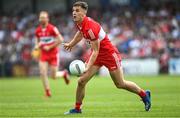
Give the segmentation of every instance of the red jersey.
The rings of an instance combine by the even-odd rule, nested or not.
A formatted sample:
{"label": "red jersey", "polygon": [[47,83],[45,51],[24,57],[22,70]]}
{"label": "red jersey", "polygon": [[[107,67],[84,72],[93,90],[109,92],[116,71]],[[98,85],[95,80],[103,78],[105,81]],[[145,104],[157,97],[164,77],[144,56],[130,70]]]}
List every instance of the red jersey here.
{"label": "red jersey", "polygon": [[53,25],[49,23],[45,28],[41,28],[43,27],[40,25],[36,28],[35,34],[38,39],[40,43],[40,47],[42,52],[42,54],[57,53],[58,53],[59,49],[58,51],[58,47],[55,47],[48,51],[43,50],[43,46],[47,45],[51,45],[55,43],[55,39],[59,34],[59,32],[57,28]]}
{"label": "red jersey", "polygon": [[[103,29],[100,25],[100,24],[96,22],[90,18],[85,16],[81,24],[79,25],[78,23],[77,27],[81,33],[82,33],[84,38],[89,41],[100,40],[100,46],[99,53],[94,63],[94,65],[101,67],[101,66],[105,66],[111,71],[115,70],[121,66],[121,58],[119,53],[116,47],[113,46],[110,41],[108,37]],[[88,63],[89,59],[88,60],[87,58],[86,63]]]}
{"label": "red jersey", "polygon": [[110,53],[111,54],[115,52],[118,53],[117,48],[114,47],[111,43],[107,35],[103,29],[100,25],[100,24],[95,21],[92,19],[88,17],[84,17],[84,18],[81,24],[79,25],[77,25],[78,30],[82,33],[84,38],[87,40],[92,41],[96,40],[100,40],[100,46],[99,55],[102,56],[106,56],[107,53]]}

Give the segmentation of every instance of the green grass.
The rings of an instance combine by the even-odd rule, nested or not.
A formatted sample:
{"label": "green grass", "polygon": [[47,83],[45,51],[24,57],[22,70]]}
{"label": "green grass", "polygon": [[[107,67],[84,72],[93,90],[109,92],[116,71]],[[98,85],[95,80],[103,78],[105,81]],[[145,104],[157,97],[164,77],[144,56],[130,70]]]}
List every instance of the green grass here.
{"label": "green grass", "polygon": [[44,92],[43,90],[41,81],[39,79],[35,78],[20,79],[14,78],[0,79],[0,117],[92,117],[154,117],[180,117],[180,76],[174,76],[163,75],[159,76],[139,76],[134,77],[130,76],[126,77],[127,80],[132,80],[145,89],[150,89],[152,93],[152,109],[148,112],[144,111],[144,106],[139,97],[129,92],[123,90],[119,90],[115,87],[110,79],[99,77],[95,77],[88,83],[86,91],[86,95],[83,106],[83,114],[79,115],[72,115],[64,116],[63,113],[73,107],[74,103],[75,94],[76,86],[77,79],[73,78],[69,86],[66,86],[62,80],[50,80],[50,82],[52,93],[52,98],[47,99],[43,97]]}

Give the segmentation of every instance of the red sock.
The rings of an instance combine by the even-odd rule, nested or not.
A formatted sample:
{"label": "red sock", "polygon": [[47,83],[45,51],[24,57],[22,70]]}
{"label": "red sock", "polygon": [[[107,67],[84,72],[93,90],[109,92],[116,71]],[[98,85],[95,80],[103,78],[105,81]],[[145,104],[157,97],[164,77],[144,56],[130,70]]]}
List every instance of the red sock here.
{"label": "red sock", "polygon": [[138,95],[142,98],[146,96],[146,94],[144,90],[141,90]]}
{"label": "red sock", "polygon": [[80,103],[76,102],[75,107],[76,110],[80,110],[81,108],[82,103]]}
{"label": "red sock", "polygon": [[44,90],[46,91],[46,96],[50,97],[51,95],[51,93],[49,89]]}

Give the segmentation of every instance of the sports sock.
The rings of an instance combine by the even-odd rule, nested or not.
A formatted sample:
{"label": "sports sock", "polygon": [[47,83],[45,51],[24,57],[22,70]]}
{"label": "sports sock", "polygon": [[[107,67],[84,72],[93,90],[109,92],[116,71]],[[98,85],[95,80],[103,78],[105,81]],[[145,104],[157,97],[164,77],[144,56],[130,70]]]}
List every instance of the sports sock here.
{"label": "sports sock", "polygon": [[146,94],[144,90],[141,90],[138,95],[142,98],[146,96]]}
{"label": "sports sock", "polygon": [[45,92],[46,92],[46,96],[50,97],[51,96],[51,92],[50,89],[46,89]]}
{"label": "sports sock", "polygon": [[56,73],[56,77],[63,77],[65,73],[64,71],[57,71]]}
{"label": "sports sock", "polygon": [[80,110],[81,108],[82,103],[80,103],[76,102],[75,104],[75,108],[76,110]]}

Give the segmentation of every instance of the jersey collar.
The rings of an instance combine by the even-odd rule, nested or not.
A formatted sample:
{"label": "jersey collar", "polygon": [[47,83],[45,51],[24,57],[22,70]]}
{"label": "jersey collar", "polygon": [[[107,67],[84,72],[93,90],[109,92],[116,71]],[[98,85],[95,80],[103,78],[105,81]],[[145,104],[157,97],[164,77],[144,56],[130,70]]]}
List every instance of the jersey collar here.
{"label": "jersey collar", "polygon": [[43,28],[42,25],[40,25],[41,29],[45,29],[49,26],[49,22],[46,27]]}

